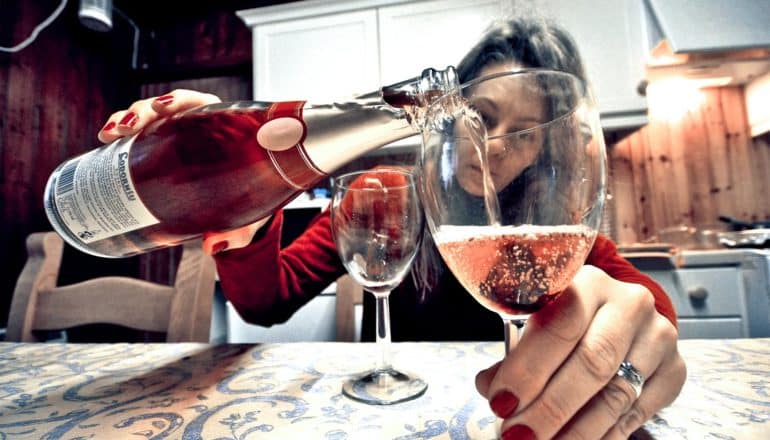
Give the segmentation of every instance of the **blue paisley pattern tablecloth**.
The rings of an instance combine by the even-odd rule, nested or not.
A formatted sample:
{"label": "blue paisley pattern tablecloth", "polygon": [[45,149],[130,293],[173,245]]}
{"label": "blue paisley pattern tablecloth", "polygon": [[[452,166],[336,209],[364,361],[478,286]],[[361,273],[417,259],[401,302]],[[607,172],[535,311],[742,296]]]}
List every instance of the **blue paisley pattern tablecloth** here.
{"label": "blue paisley pattern tablecloth", "polygon": [[[494,363],[503,353],[502,343],[401,343],[393,346],[395,365],[422,375],[430,385],[426,394],[413,401],[393,406],[370,406],[347,399],[339,392],[343,380],[371,367],[377,353],[374,344],[306,343],[249,345],[165,344],[28,344],[0,343],[0,440],[24,438],[63,439],[202,439],[380,439],[487,439],[496,437],[500,425],[472,384],[477,371]],[[688,382],[676,402],[650,420],[639,438],[674,439],[770,439],[770,339],[690,340],[679,343],[688,365]]]}

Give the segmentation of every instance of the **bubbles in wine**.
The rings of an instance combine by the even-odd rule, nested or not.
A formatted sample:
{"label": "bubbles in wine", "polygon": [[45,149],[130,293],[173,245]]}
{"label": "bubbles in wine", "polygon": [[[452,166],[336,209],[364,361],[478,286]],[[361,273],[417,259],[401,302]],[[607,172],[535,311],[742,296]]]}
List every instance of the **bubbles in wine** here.
{"label": "bubbles in wine", "polygon": [[574,275],[584,262],[597,232],[581,225],[545,226],[526,225],[522,226],[443,226],[434,235],[440,253],[461,284],[485,306],[495,311],[513,315],[528,314],[540,308],[554,299],[556,295],[566,288]]}

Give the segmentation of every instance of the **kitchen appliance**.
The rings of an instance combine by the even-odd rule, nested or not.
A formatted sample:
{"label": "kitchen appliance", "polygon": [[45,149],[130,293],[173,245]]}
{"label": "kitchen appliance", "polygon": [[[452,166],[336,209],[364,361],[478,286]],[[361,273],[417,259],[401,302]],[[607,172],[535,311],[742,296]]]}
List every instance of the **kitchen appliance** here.
{"label": "kitchen appliance", "polygon": [[717,86],[746,83],[770,70],[770,17],[770,2],[762,0],[644,0],[644,10],[650,51],[647,62],[647,82],[674,77],[680,77],[699,81],[702,86]]}
{"label": "kitchen appliance", "polygon": [[729,226],[732,231],[740,231],[752,229],[766,229],[770,228],[770,220],[764,221],[745,221],[726,216],[719,216],[719,220],[725,223]]}
{"label": "kitchen appliance", "polygon": [[770,248],[770,220],[766,221],[758,221],[754,222],[744,221],[725,216],[720,216],[719,219],[730,227],[731,231],[719,233],[718,236],[719,242],[726,247],[735,248]]}

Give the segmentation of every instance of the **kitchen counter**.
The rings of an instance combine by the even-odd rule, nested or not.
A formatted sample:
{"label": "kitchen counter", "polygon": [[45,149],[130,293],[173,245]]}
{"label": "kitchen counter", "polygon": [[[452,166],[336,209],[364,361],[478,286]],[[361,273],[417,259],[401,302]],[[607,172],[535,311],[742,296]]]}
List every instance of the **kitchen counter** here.
{"label": "kitchen counter", "polygon": [[770,250],[749,248],[688,250],[678,250],[674,247],[664,245],[658,246],[619,246],[620,254],[636,265],[640,265],[646,268],[667,269],[690,267],[725,266],[737,266],[752,260],[764,258],[770,258]]}
{"label": "kitchen counter", "polygon": [[712,266],[741,265],[757,258],[766,258],[770,257],[770,251],[759,249],[725,249],[703,250],[684,250],[675,254],[674,258],[676,267],[703,267]]}

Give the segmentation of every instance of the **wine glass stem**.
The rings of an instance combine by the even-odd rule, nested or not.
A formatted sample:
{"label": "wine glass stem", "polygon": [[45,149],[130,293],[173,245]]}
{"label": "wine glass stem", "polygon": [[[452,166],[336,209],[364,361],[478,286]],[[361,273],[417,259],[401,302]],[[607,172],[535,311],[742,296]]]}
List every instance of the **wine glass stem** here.
{"label": "wine glass stem", "polygon": [[379,348],[380,352],[379,360],[376,369],[378,371],[383,371],[391,369],[391,340],[390,325],[389,302],[389,292],[385,294],[375,294],[376,300],[376,344]]}
{"label": "wine glass stem", "polygon": [[504,325],[506,355],[515,349],[522,334],[524,326],[526,322],[526,318],[517,318],[515,319],[503,319]]}

